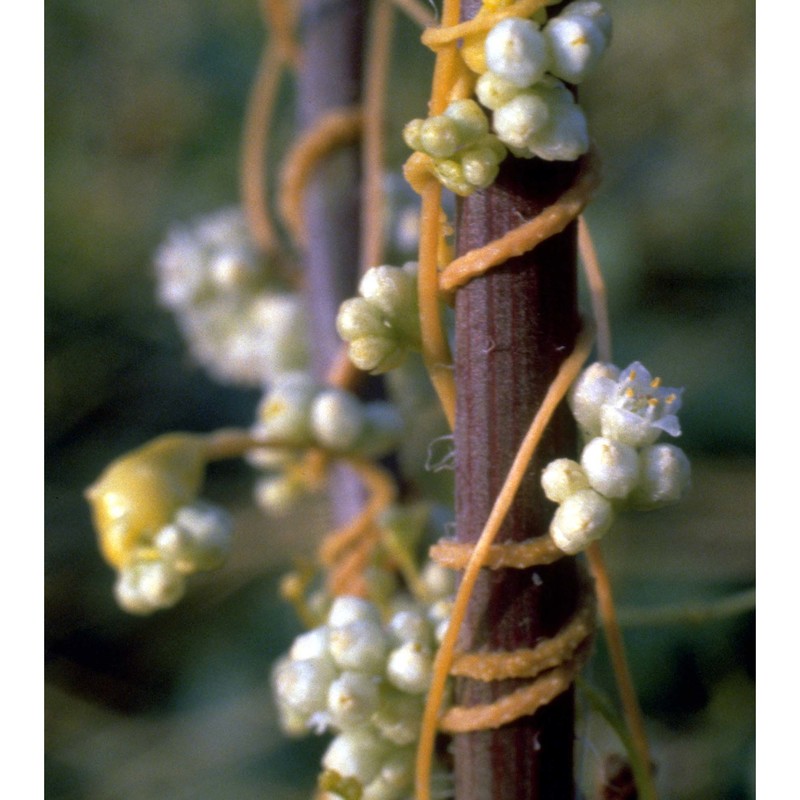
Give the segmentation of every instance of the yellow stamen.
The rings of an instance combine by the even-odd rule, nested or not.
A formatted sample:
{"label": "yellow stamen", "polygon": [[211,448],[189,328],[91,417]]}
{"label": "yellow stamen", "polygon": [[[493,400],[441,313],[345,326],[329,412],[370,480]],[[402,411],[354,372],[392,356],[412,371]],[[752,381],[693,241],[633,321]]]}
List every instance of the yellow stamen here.
{"label": "yellow stamen", "polygon": [[633,389],[629,387],[625,391],[625,396],[629,398],[631,398],[635,397],[635,393]]}
{"label": "yellow stamen", "polygon": [[660,386],[662,381],[660,377],[655,377],[651,382],[651,387],[656,388]]}

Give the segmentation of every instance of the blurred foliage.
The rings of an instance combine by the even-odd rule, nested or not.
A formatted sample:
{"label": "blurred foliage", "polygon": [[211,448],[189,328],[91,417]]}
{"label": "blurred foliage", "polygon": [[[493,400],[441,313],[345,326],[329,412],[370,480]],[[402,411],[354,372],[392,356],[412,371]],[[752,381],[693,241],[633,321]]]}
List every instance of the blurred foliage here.
{"label": "blurred foliage", "polygon": [[[149,619],[128,618],[114,606],[111,574],[97,555],[82,492],[112,457],[168,429],[203,430],[250,423],[257,394],[215,385],[187,360],[171,318],[155,306],[150,258],[169,225],[236,201],[240,119],[264,34],[253,0],[139,0],[133,3],[50,0],[46,5],[46,498],[47,796],[54,798],[307,798],[321,742],[287,743],[279,734],[266,688],[269,665],[299,629],[276,594],[278,574],[325,524],[322,504],[284,521],[266,520],[250,507],[250,472],[241,465],[221,465],[211,471],[208,495],[236,512],[239,536],[233,563],[197,584],[186,603]],[[687,386],[682,446],[696,463],[693,498],[685,506],[643,518],[644,531],[624,527],[607,546],[621,605],[627,609],[713,600],[754,583],[754,5],[740,0],[607,0],[616,23],[614,47],[581,95],[604,163],[605,181],[587,215],[608,280],[617,363],[639,359],[671,385]],[[753,614],[629,631],[633,667],[653,730],[664,796],[690,800],[753,797]],[[399,133],[406,120],[424,113],[431,62],[410,22],[400,21],[394,56],[388,154],[395,168],[406,155]],[[608,743],[608,732],[589,716],[584,724],[585,773],[591,775]],[[290,88],[285,86],[271,150],[277,160],[292,132]],[[589,680],[609,690],[611,683],[601,646]]]}

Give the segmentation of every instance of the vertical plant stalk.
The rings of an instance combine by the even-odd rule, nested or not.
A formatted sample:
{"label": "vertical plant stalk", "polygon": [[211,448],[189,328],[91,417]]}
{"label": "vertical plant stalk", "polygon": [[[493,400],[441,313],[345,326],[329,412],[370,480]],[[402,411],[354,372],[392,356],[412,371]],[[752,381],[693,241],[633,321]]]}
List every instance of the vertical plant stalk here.
{"label": "vertical plant stalk", "polygon": [[[456,292],[456,516],[458,541],[475,544],[522,439],[562,361],[572,352],[580,325],[577,306],[576,223],[571,223],[563,232],[461,288]],[[454,736],[456,796],[459,800],[484,800],[513,797],[517,800],[547,800],[573,797],[574,692],[570,689],[533,715],[496,729]],[[578,572],[574,560],[566,557],[555,564],[520,570],[483,570],[476,584],[459,641],[459,651],[514,650],[553,636],[576,609],[579,590]],[[460,203],[457,225],[457,249],[460,254],[483,245],[514,228],[553,202],[576,179],[577,163],[506,160],[494,185]],[[554,507],[545,499],[539,484],[540,471],[552,459],[576,452],[576,431],[569,411],[563,405],[553,418],[496,541],[518,541],[546,535]],[[520,685],[514,680],[486,683],[460,677],[456,682],[456,701],[460,706],[492,702]]]}
{"label": "vertical plant stalk", "polygon": [[[310,181],[305,194],[305,222],[309,233],[305,256],[306,293],[312,349],[312,368],[317,378],[323,380],[336,359],[340,344],[334,323],[340,302],[352,295],[358,279],[360,239],[360,159],[358,145],[339,149],[321,164]],[[334,109],[354,106],[360,102],[366,5],[362,0],[302,0],[300,7],[299,34],[302,45],[301,64],[298,76],[298,117],[301,130],[309,129],[324,114]],[[346,467],[335,467],[330,482],[334,521],[340,524],[358,512],[363,497],[358,477]]]}

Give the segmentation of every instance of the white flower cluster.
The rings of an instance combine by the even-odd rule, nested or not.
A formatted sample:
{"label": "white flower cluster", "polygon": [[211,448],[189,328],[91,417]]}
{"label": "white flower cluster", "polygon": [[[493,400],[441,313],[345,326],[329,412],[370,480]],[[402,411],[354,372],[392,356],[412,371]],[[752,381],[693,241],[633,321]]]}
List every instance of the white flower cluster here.
{"label": "white flower cluster", "polygon": [[206,501],[196,500],[190,504],[178,508],[171,523],[160,529],[149,543],[141,545],[132,555],[130,561],[119,569],[114,591],[119,605],[130,613],[145,614],[175,605],[184,595],[186,577],[195,572],[212,570],[222,565],[230,550],[233,526],[232,520],[225,510]]}
{"label": "white flower cluster", "polygon": [[358,287],[359,297],[351,298],[343,302],[339,310],[336,322],[337,330],[341,338],[348,343],[348,353],[351,360],[359,369],[378,374],[394,369],[402,363],[408,351],[421,349],[417,292],[417,262],[408,262],[402,267],[383,265],[371,268],[363,276]]}
{"label": "white flower cluster", "polygon": [[475,87],[478,100],[493,113],[493,128],[499,139],[515,156],[527,158],[536,157],[550,161],[574,160],[588,151],[590,144],[585,116],[565,83],[580,84],[591,72],[608,46],[611,38],[611,18],[598,0],[577,0],[564,8],[559,15],[546,21],[543,27],[532,19],[509,17],[496,24],[486,37],[483,57],[472,61],[481,74]]}
{"label": "white flower cluster", "polygon": [[674,436],[680,435],[680,426],[676,414],[680,407],[682,390],[664,387],[637,361],[621,371],[612,364],[595,363],[584,371],[570,391],[569,404],[586,440],[579,463],[568,459],[558,459],[547,466],[542,475],[542,485],[547,498],[559,504],[550,527],[550,535],[560,550],[570,554],[577,553],[606,532],[612,523],[615,505],[646,509],[659,507],[679,501],[690,483],[690,463],[681,449],[671,444],[655,443],[662,431]]}
{"label": "white flower cluster", "polygon": [[477,189],[484,189],[493,182],[498,172],[499,164],[506,156],[506,149],[496,136],[489,132],[489,121],[485,113],[474,100],[465,99],[452,102],[443,114],[425,119],[414,119],[405,126],[403,133],[404,140],[409,147],[430,156],[433,160],[435,172],[441,183],[452,192],[461,196],[467,196]]}
{"label": "white flower cluster", "polygon": [[281,372],[305,367],[308,362],[304,312],[300,296],[285,289],[275,268],[260,254],[251,239],[242,213],[237,207],[199,218],[193,225],[175,227],[156,253],[155,260],[158,299],[163,305],[172,311],[195,359],[221,382],[259,387]]}
{"label": "white flower cluster", "polygon": [[[394,599],[385,624],[377,606],[368,600],[347,596],[336,598],[330,608],[325,624],[297,637],[288,654],[276,664],[271,678],[283,728],[291,735],[330,730],[336,733],[321,761],[325,773],[358,784],[362,800],[412,800],[415,748],[418,737],[436,644],[444,634],[451,607],[449,597],[453,590],[452,574],[444,581],[439,565],[429,564],[422,574],[431,592],[447,587],[447,595],[440,594],[432,604],[426,606],[407,597]],[[327,791],[329,800],[341,797],[334,790]]]}
{"label": "white flower cluster", "polygon": [[260,480],[256,488],[256,500],[263,508],[273,513],[284,513],[306,491],[306,485],[297,467],[300,454],[308,447],[317,446],[340,454],[357,455],[370,458],[379,458],[395,448],[402,433],[402,419],[393,404],[383,401],[362,401],[354,394],[343,389],[322,386],[307,372],[288,372],[278,377],[260,402],[252,432],[258,438],[272,441],[276,446],[265,446],[251,452],[249,458],[254,465],[279,472]]}

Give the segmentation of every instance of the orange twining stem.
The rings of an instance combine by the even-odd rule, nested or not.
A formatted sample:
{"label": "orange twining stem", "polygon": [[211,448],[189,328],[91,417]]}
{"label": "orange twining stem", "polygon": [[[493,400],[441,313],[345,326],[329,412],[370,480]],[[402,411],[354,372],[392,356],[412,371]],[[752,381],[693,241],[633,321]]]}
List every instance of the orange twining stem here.
{"label": "orange twining stem", "polygon": [[392,0],[395,6],[402,10],[408,17],[424,28],[431,26],[435,24],[435,16],[417,0]]}
{"label": "orange twining stem", "polygon": [[359,458],[342,458],[344,462],[350,465],[359,476],[368,492],[368,499],[362,510],[351,520],[328,534],[320,546],[318,554],[320,562],[328,571],[328,585],[332,594],[363,593],[365,586],[362,580],[363,572],[379,539],[376,523],[378,516],[395,500],[396,492],[394,483],[388,472],[376,464]]}
{"label": "orange twining stem", "polygon": [[289,0],[262,0],[261,8],[264,19],[268,27],[283,61],[295,68],[299,66],[301,54],[299,45],[294,35],[295,22],[297,13],[296,3]]}
{"label": "orange twining stem", "polygon": [[304,193],[309,181],[320,162],[337,148],[356,142],[361,134],[363,115],[360,107],[333,110],[322,116],[310,129],[300,136],[285,160],[280,183],[279,207],[281,215],[294,240],[302,248],[306,247],[307,235],[303,205]]}
{"label": "orange twining stem", "polygon": [[483,706],[451,708],[441,717],[440,728],[447,733],[460,733],[497,728],[534,713],[566,690],[572,684],[586,659],[584,658],[562,664],[547,672],[529,684],[504,696],[494,703]]}
{"label": "orange twining stem", "polygon": [[389,66],[394,17],[394,10],[389,0],[375,0],[370,17],[370,32],[365,71],[366,77],[364,92],[364,121],[363,144],[361,152],[362,175],[361,190],[361,210],[362,218],[360,252],[360,269],[362,273],[374,266],[383,263],[384,237],[384,193],[383,189],[384,125],[387,75]]}
{"label": "orange twining stem", "polygon": [[579,338],[573,351],[562,364],[524,438],[464,572],[451,613],[449,626],[434,660],[433,674],[424,712],[417,753],[416,784],[416,800],[430,800],[429,787],[433,750],[441,704],[444,696],[445,686],[453,659],[457,637],[465,616],[468,603],[480,570],[511,506],[533,455],[553,414],[591,352],[592,336],[585,328]]}
{"label": "orange twining stem", "polygon": [[[550,564],[562,558],[564,554],[549,537],[539,537],[520,542],[512,542],[492,545],[487,552],[483,567],[491,569],[499,569],[506,568],[523,569],[530,566]],[[430,558],[443,566],[456,570],[463,569],[470,559],[473,548],[472,544],[447,539],[443,539],[432,545],[429,551]]]}
{"label": "orange twining stem", "polygon": [[598,360],[610,363],[612,350],[610,324],[607,303],[607,296],[605,283],[599,261],[587,223],[584,217],[580,216],[578,220],[578,247],[587,281],[589,286],[593,317],[595,322],[597,341],[597,350]]}
{"label": "orange twining stem", "polygon": [[443,18],[441,26],[426,29],[422,36],[422,43],[433,49],[437,49],[450,45],[467,36],[487,32],[498,22],[508,17],[529,17],[547,5],[552,4],[552,0],[520,0],[504,8],[490,13],[484,13],[470,20],[456,24],[450,24]]}
{"label": "orange twining stem", "polygon": [[438,260],[441,232],[440,225],[441,187],[436,180],[430,180],[422,192],[422,203],[418,273],[418,294],[422,351],[423,359],[446,416],[450,429],[454,429],[456,396],[455,381],[452,366],[452,357],[441,319],[441,308],[438,289]]}
{"label": "orange twining stem", "polygon": [[260,248],[267,253],[277,249],[278,240],[264,188],[268,180],[265,153],[268,143],[270,126],[269,122],[282,75],[284,61],[278,47],[270,43],[263,53],[252,88],[245,116],[241,153],[240,182],[240,191],[243,207],[251,235]]}
{"label": "orange twining stem", "polygon": [[[587,556],[590,571],[594,580],[600,615],[614,672],[623,712],[630,735],[632,744],[643,767],[645,777],[638,787],[642,796],[654,800],[657,796],[650,766],[651,762],[650,751],[641,711],[625,651],[624,642],[617,618],[610,580],[600,542],[594,542],[588,547]],[[581,216],[578,228],[578,244],[584,269],[591,292],[593,313],[597,328],[597,352],[599,361],[612,362],[611,336],[606,291],[601,268],[587,223]]]}
{"label": "orange twining stem", "polygon": [[481,681],[495,681],[513,678],[532,678],[571,659],[577,651],[593,634],[596,608],[591,592],[585,592],[582,605],[567,624],[553,638],[542,641],[533,648],[521,648],[513,651],[503,652],[462,653],[454,656],[453,664],[450,671],[452,675],[466,677]]}
{"label": "orange twining stem", "polygon": [[576,218],[589,202],[592,193],[599,183],[599,173],[596,156],[590,154],[582,160],[582,170],[576,182],[555,202],[543,210],[539,215],[484,246],[473,250],[454,260],[440,273],[439,284],[442,291],[450,292],[513,257],[520,256],[548,238],[562,231]]}

